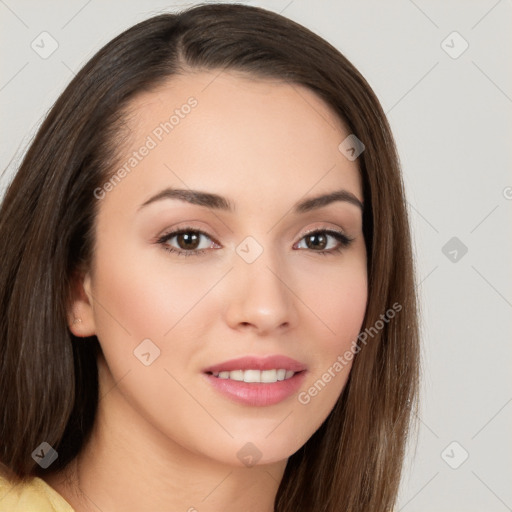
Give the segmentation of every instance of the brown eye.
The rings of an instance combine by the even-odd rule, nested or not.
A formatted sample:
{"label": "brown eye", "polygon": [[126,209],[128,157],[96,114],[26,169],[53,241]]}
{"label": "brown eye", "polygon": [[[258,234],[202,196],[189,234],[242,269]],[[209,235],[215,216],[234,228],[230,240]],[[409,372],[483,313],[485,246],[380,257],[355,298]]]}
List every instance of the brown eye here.
{"label": "brown eye", "polygon": [[326,235],[318,233],[313,234],[308,235],[304,238],[306,241],[306,246],[310,249],[315,249],[324,250],[327,245],[328,240]]}
{"label": "brown eye", "polygon": [[[346,236],[343,233],[331,230],[317,230],[304,236],[299,243],[299,249],[303,249],[304,248],[320,254],[325,254],[338,252],[349,246],[353,239]],[[305,244],[300,248],[301,243]]]}
{"label": "brown eye", "polygon": [[196,229],[187,228],[183,228],[164,235],[158,239],[158,243],[163,245],[164,249],[170,252],[185,256],[202,254],[206,253],[208,249],[216,248],[220,248],[220,246],[214,242],[210,236],[206,233]]}
{"label": "brown eye", "polygon": [[187,232],[176,235],[176,240],[178,245],[180,249],[187,250],[195,250],[199,244],[201,235],[196,232]]}

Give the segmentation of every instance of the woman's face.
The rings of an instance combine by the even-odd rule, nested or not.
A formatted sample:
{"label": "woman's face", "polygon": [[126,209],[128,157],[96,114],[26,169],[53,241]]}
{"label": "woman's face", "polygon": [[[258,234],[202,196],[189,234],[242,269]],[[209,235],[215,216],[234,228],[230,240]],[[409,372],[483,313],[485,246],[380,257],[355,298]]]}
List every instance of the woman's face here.
{"label": "woman's face", "polygon": [[[156,91],[138,96],[132,103],[127,123],[131,139],[124,145],[115,177],[94,192],[99,205],[93,265],[83,281],[88,300],[74,303],[74,315],[82,317],[82,324],[71,326],[77,335],[96,334],[127,418],[188,451],[234,465],[282,461],[301,447],[329,415],[347,380],[351,366],[335,364],[356,338],[362,325],[367,299],[366,249],[362,229],[362,188],[357,163],[346,158],[337,147],[349,134],[331,110],[311,91],[301,86],[249,78],[239,74],[200,71],[175,78]],[[308,200],[342,191],[336,200]]]}

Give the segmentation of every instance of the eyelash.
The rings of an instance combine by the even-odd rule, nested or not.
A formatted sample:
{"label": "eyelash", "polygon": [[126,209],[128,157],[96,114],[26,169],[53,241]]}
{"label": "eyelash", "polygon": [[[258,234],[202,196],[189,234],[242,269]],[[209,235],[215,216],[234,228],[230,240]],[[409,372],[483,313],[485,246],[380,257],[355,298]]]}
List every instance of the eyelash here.
{"label": "eyelash", "polygon": [[[174,253],[180,256],[198,256],[203,255],[211,249],[179,250],[168,245],[167,242],[171,239],[181,234],[188,233],[193,233],[203,235],[211,240],[213,239],[205,232],[196,228],[187,227],[162,235],[157,241],[157,243],[162,245],[164,250],[170,253]],[[355,239],[348,237],[342,233],[334,230],[326,229],[318,229],[309,232],[303,235],[299,242],[308,236],[319,234],[326,234],[336,239],[340,243],[336,248],[327,250],[319,250],[307,249],[317,254],[326,256],[338,253],[347,248]]]}

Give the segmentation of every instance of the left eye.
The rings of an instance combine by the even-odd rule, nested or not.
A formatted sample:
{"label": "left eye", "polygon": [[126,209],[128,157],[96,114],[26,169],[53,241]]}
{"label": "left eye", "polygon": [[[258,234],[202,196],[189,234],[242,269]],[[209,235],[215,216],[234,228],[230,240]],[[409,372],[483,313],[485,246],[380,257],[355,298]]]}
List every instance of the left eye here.
{"label": "left eye", "polygon": [[[352,240],[340,232],[329,230],[319,230],[307,234],[300,240],[298,248],[305,249],[309,249],[318,252],[327,252],[339,250],[349,245]],[[300,244],[304,244],[301,247]]]}

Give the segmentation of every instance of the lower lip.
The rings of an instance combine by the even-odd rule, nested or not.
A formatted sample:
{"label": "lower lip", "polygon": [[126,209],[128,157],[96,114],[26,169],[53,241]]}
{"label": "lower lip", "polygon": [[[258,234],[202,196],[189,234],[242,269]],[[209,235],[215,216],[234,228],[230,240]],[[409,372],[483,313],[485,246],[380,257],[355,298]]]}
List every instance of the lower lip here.
{"label": "lower lip", "polygon": [[291,378],[273,383],[249,383],[228,379],[221,379],[210,374],[205,374],[211,385],[221,393],[233,400],[244,405],[257,406],[267,406],[276,404],[285,400],[296,393],[300,387],[304,379],[306,371],[303,371],[295,374]]}

